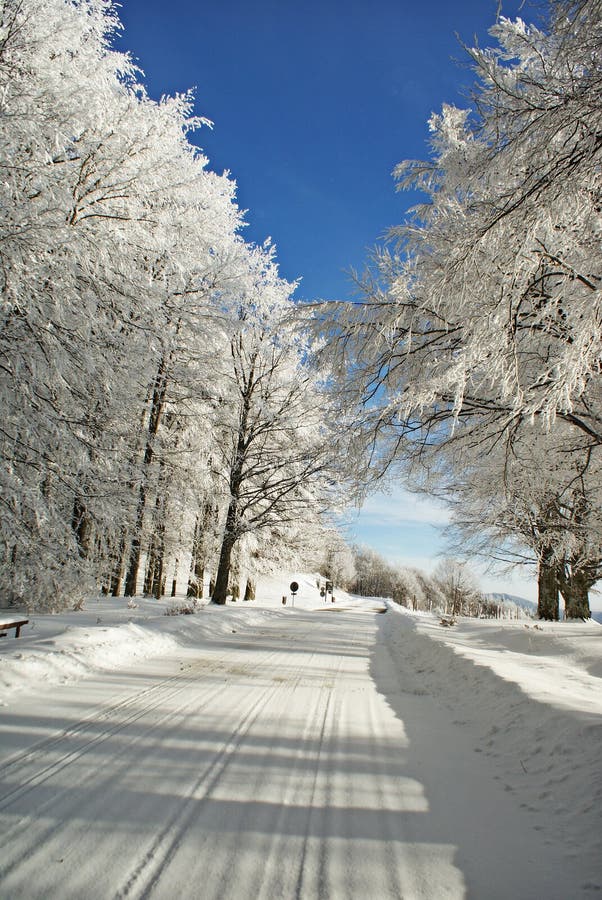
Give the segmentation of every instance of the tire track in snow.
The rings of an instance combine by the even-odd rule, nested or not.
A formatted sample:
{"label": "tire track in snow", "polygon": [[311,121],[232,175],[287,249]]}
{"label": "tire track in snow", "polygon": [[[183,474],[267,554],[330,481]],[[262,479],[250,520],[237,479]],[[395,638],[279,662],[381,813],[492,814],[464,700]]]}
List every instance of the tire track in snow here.
{"label": "tire track in snow", "polygon": [[[100,714],[94,713],[49,739],[42,741],[29,751],[10,760],[0,768],[0,777],[9,776],[12,770],[19,771],[19,784],[0,795],[0,812],[24,794],[46,781],[96,747],[146,716],[149,712],[183,692],[196,680],[199,673],[207,667],[202,660],[190,667],[194,670],[187,673],[187,678],[182,681],[182,671],[104,710]],[[65,741],[72,741],[83,740],[80,746],[63,754],[51,763],[43,764],[30,775],[23,777],[21,770],[25,766],[35,766],[57,747],[60,748]],[[108,720],[110,724],[92,737],[86,737],[86,731]],[[132,711],[116,721],[111,721],[112,717],[132,708]],[[145,701],[143,705],[139,705],[141,699]]]}
{"label": "tire track in snow", "polygon": [[[315,803],[318,780],[320,773],[320,764],[325,740],[328,716],[332,701],[332,695],[330,692],[326,695],[323,712],[321,714],[321,726],[317,744],[317,751],[312,785],[309,798],[309,807],[306,822],[295,890],[295,900],[302,900],[303,896],[304,883],[307,877],[306,869],[312,833],[312,821],[315,815]],[[323,866],[321,864],[318,879],[320,884]],[[323,697],[323,691],[320,696]]]}
{"label": "tire track in snow", "polygon": [[[280,617],[272,628],[212,646],[212,668],[204,660],[193,672],[179,673],[181,691],[158,691],[143,717],[122,725],[118,740],[100,742],[24,794],[30,804],[47,800],[43,784],[58,798],[58,808],[40,823],[33,808],[21,844],[8,852],[21,851],[21,864],[2,885],[7,897],[27,896],[31,900],[79,900],[83,897],[172,900],[201,897],[205,900],[364,900],[368,897],[380,900],[460,900],[471,889],[462,876],[472,851],[464,835],[473,811],[460,795],[465,784],[472,789],[470,800],[482,819],[484,808],[478,794],[491,769],[480,764],[477,780],[448,785],[446,761],[452,778],[465,778],[465,747],[431,698],[406,693],[408,670],[430,659],[405,660],[402,670],[388,657],[383,635],[376,635],[375,619],[340,612],[337,616],[294,612],[283,629]],[[505,884],[499,877],[489,893],[474,896],[502,897]],[[84,789],[70,799],[64,782],[78,783],[81,775]],[[487,873],[503,873],[503,860],[492,863],[490,853]],[[17,798],[6,807],[12,816],[22,814]],[[507,808],[509,829],[520,824]],[[539,875],[528,872],[529,884],[540,885]],[[524,831],[508,844],[516,850]],[[489,784],[490,797],[497,800],[500,793]],[[536,894],[514,891],[513,896],[532,897]],[[132,717],[136,711],[130,707],[120,717]],[[458,802],[448,809],[450,792]],[[559,889],[546,894],[559,900]],[[371,649],[376,662],[368,669]],[[98,780],[88,769],[98,767]]]}
{"label": "tire track in snow", "polygon": [[264,690],[251,707],[239,720],[230,740],[225,743],[209,765],[200,775],[178,810],[165,824],[158,835],[154,838],[143,857],[137,861],[135,867],[125,883],[115,893],[115,900],[121,900],[135,892],[135,896],[141,898],[149,897],[164,871],[175,854],[189,825],[199,812],[199,805],[206,801],[229,763],[232,756],[255,720],[277,690],[277,685]]}
{"label": "tire track in snow", "polygon": [[[324,690],[316,692],[305,719],[299,740],[286,773],[286,781],[282,788],[280,808],[274,823],[273,833],[269,837],[269,845],[266,849],[265,863],[260,874],[260,879],[252,895],[258,898],[284,897],[291,894],[286,875],[278,861],[282,859],[286,832],[286,820],[290,810],[307,801],[306,791],[299,775],[299,770],[314,748],[319,745],[316,736],[323,728],[325,715],[324,704]],[[298,690],[301,680],[299,674],[291,689],[291,696]],[[297,880],[302,877],[302,864],[300,864]]]}
{"label": "tire track in snow", "polygon": [[[31,750],[11,758],[8,764],[0,770],[0,776],[10,769],[20,783],[0,797],[0,812],[9,812],[30,793],[48,782],[52,787],[49,798],[35,804],[36,819],[42,820],[47,811],[50,824],[43,830],[37,829],[34,840],[30,840],[31,823],[23,816],[11,826],[3,829],[3,846],[5,856],[9,845],[23,839],[20,853],[0,865],[0,879],[4,879],[36,851],[36,847],[51,837],[55,831],[52,812],[64,797],[68,797],[72,790],[69,780],[57,789],[56,777],[108,741],[137,723],[142,723],[162,706],[200,684],[199,676],[222,674],[230,669],[220,660],[212,662],[203,657],[180,671],[123,700],[105,707],[98,713],[91,713],[76,724],[37,744]],[[175,719],[184,719],[192,706],[198,715],[229,689],[227,681],[218,687],[214,682],[207,682],[200,697],[198,693],[192,694],[185,704],[154,717],[148,725],[111,755],[111,767],[107,777],[110,785],[120,774],[113,763],[122,757],[122,772],[129,769],[132,750],[136,745],[147,742],[149,736],[171,722],[176,729]],[[43,766],[24,778],[18,772],[18,763],[31,767],[42,761],[47,754],[67,741],[82,738],[84,742],[76,748],[62,753],[58,759]],[[94,765],[90,765],[85,775],[78,777],[78,790],[84,790],[90,782],[94,785],[88,797],[102,796],[105,789],[104,783],[98,784],[98,771]],[[90,738],[86,738],[87,731],[126,709],[129,713]],[[250,663],[236,666],[238,674],[249,673],[255,667]],[[278,653],[266,654],[265,664]]]}
{"label": "tire track in snow", "polygon": [[[110,718],[114,715],[135,705],[141,700],[151,695],[155,695],[162,689],[182,679],[182,670],[175,674],[163,679],[140,691],[135,692],[126,698],[117,702],[103,706],[102,710],[93,710],[89,715],[82,718],[74,725],[58,731],[53,735],[38,742],[27,750],[18,752],[7,759],[0,768],[0,774],[9,774],[12,769],[16,769],[28,764],[34,763],[66,739],[76,737],[86,728]],[[0,805],[5,800],[7,795],[0,796]],[[128,719],[123,719],[125,725]],[[202,666],[200,661],[197,666]]]}

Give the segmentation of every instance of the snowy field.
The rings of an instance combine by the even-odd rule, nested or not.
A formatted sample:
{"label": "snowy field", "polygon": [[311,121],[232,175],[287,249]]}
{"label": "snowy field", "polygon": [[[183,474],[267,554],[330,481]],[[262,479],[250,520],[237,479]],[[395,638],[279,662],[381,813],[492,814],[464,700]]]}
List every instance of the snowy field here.
{"label": "snowy field", "polygon": [[[321,601],[314,578],[291,574],[259,584],[257,602],[200,608],[195,615],[164,616],[168,601],[89,600],[83,611],[32,617],[18,640],[10,636],[0,642],[1,816],[0,897],[31,898],[173,897],[244,900],[251,898],[372,898],[475,898],[479,900],[575,900],[599,896],[602,889],[602,690],[602,627],[595,624],[551,624],[465,620],[445,629],[436,618],[390,607],[337,592],[335,604]],[[302,587],[292,606],[288,585],[294,577]]]}

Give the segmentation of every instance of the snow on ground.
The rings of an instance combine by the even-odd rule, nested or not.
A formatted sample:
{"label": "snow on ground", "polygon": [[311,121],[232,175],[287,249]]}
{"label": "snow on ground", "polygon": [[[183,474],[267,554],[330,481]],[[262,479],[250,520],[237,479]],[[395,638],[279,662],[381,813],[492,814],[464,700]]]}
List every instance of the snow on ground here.
{"label": "snow on ground", "polygon": [[596,623],[555,623],[460,619],[455,626],[442,627],[438,617],[415,614],[391,604],[392,617],[385,640],[392,656],[405,658],[403,691],[421,696],[433,696],[450,711],[454,721],[472,736],[474,751],[495,761],[496,776],[506,791],[517,796],[521,807],[533,816],[533,827],[563,844],[571,858],[593,860],[593,883],[602,891],[602,778],[600,758],[602,747],[602,626]]}
{"label": "snow on ground", "polygon": [[[232,631],[238,627],[248,629],[260,626],[274,609],[352,608],[370,608],[382,606],[382,602],[353,598],[343,591],[335,592],[335,604],[324,602],[320,595],[316,576],[296,573],[287,573],[280,578],[267,578],[259,583],[258,599],[251,603],[228,603],[226,609],[211,607],[205,600],[198,603],[198,614],[169,616],[165,613],[191,603],[183,597],[158,601],[139,597],[132,601],[104,596],[89,599],[81,610],[51,614],[32,614],[19,639],[14,640],[14,630],[0,640],[0,706],[8,703],[13,695],[45,689],[52,685],[72,683],[94,672],[115,670],[134,661],[175,652],[180,645],[195,644],[209,636]],[[6,621],[22,617],[9,610],[0,611],[0,617]],[[294,598],[288,587],[294,580],[299,584],[299,591]],[[287,601],[286,607],[281,604],[283,595]]]}
{"label": "snow on ground", "polygon": [[[4,785],[0,806],[11,839],[9,855],[0,860],[0,883],[18,892],[26,883],[29,897],[117,896],[191,897],[185,863],[208,866],[216,874],[205,896],[242,900],[244,879],[257,879],[256,897],[345,898],[501,898],[576,900],[602,892],[601,840],[602,627],[592,624],[462,620],[445,629],[437,617],[411,613],[391,604],[386,616],[382,600],[360,599],[335,590],[336,602],[323,602],[314,576],[288,573],[260,582],[256,602],[200,607],[194,615],[164,615],[165,610],[186,602],[94,598],[78,612],[31,616],[19,639],[9,636],[0,640],[0,757]],[[127,832],[129,859],[93,876],[90,848],[116,853]],[[68,850],[82,862],[61,875],[54,870]],[[288,586],[294,580],[301,586],[293,601]]]}

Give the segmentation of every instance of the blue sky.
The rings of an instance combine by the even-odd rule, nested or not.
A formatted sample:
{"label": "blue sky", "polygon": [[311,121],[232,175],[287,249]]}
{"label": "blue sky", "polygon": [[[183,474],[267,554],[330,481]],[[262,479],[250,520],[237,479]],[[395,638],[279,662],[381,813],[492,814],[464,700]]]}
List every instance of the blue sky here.
{"label": "blue sky", "polygon": [[[421,3],[402,0],[311,0],[301,3],[273,0],[222,0],[212,3],[199,0],[122,0],[120,16],[125,28],[118,47],[131,51],[145,74],[144,81],[152,97],[194,88],[197,113],[214,121],[214,129],[202,129],[193,139],[206,153],[214,171],[229,170],[238,185],[238,205],[248,210],[246,238],[260,243],[270,235],[277,246],[281,275],[291,280],[302,279],[296,295],[303,298],[349,298],[354,294],[349,269],[362,270],[369,250],[394,225],[400,222],[412,198],[396,191],[391,172],[400,160],[427,155],[428,117],[445,102],[466,105],[472,76],[456,34],[466,43],[492,43],[486,31],[495,21],[499,0],[425,0]],[[372,498],[351,528],[351,535],[389,558],[429,569],[445,546],[440,532],[447,515],[433,504],[418,500],[399,489],[393,496]],[[534,596],[534,583],[482,577],[482,587]],[[501,0],[502,14],[530,19],[529,4]]]}
{"label": "blue sky", "polygon": [[[239,204],[248,211],[247,238],[261,243],[268,234],[276,242],[282,275],[292,280],[302,277],[298,297],[346,297],[353,291],[346,272],[352,267],[361,269],[369,247],[402,218],[409,197],[396,192],[391,173],[398,161],[425,155],[429,116],[445,102],[462,103],[461,87],[471,84],[471,72],[451,59],[466,61],[454,32],[471,44],[474,33],[487,42],[486,30],[495,20],[497,0],[467,0],[463,2],[384,0],[311,0],[297,4],[281,0],[222,0],[210,3],[205,0],[123,0],[120,15],[125,28],[120,44],[139,60],[151,96],[195,88],[197,112],[214,121],[214,129],[200,131],[195,137],[216,171],[229,170],[238,183]],[[507,1],[502,9],[515,16],[521,3]]]}

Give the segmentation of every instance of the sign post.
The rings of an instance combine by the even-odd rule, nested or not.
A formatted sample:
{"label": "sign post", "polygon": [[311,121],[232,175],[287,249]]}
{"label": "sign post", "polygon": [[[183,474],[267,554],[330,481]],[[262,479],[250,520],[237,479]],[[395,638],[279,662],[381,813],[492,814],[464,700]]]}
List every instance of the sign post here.
{"label": "sign post", "polygon": [[291,592],[292,598],[292,604],[290,605],[294,606],[294,601],[296,594],[299,590],[299,586],[297,582],[296,581],[292,581],[289,587]]}

